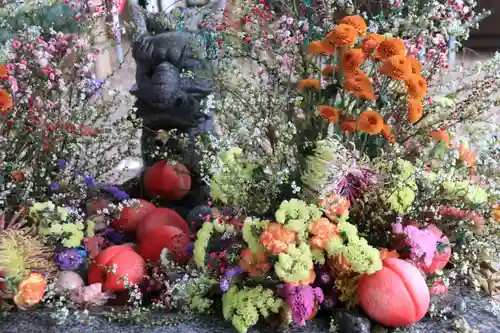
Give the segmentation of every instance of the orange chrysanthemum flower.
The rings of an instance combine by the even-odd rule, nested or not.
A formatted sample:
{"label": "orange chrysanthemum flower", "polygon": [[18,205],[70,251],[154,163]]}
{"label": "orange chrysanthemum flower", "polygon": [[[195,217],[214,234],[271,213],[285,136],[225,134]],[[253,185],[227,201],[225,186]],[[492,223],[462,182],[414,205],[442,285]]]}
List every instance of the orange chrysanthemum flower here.
{"label": "orange chrysanthemum flower", "polygon": [[295,244],[296,240],[296,236],[294,232],[286,229],[283,225],[277,222],[274,222],[269,224],[261,235],[260,240],[261,244],[274,255],[277,255],[281,253],[286,253],[289,245]]}
{"label": "orange chrysanthemum flower", "polygon": [[371,110],[362,112],[358,120],[357,125],[358,129],[362,132],[372,135],[378,134],[382,131],[384,124],[383,119],[377,111]]}
{"label": "orange chrysanthemum flower", "polygon": [[459,145],[458,149],[459,153],[459,158],[464,164],[470,168],[474,168],[476,165],[476,153],[468,149],[463,145]]}
{"label": "orange chrysanthemum flower", "polygon": [[396,38],[387,38],[380,42],[378,46],[374,55],[376,59],[384,61],[391,57],[396,55],[403,56],[406,54],[406,48],[402,39]]}
{"label": "orange chrysanthemum flower", "polygon": [[381,132],[382,132],[383,135],[388,142],[393,143],[395,142],[395,138],[389,125],[385,124],[384,124]]}
{"label": "orange chrysanthemum flower", "polygon": [[336,123],[339,119],[339,110],[333,107],[325,105],[320,105],[322,106],[318,106],[318,111],[322,117],[326,120],[331,123]]}
{"label": "orange chrysanthemum flower", "polygon": [[426,80],[419,74],[412,74],[407,78],[405,82],[407,87],[408,95],[412,98],[422,98],[426,95],[427,91],[427,87]]}
{"label": "orange chrysanthemum flower", "polygon": [[413,74],[420,74],[422,69],[422,66],[420,62],[416,57],[412,55],[408,55],[407,57],[410,62]]}
{"label": "orange chrysanthemum flower", "polygon": [[369,77],[363,72],[359,72],[356,74],[345,78],[344,86],[345,90],[355,96],[365,99],[375,100],[376,98],[373,91],[373,87]]}
{"label": "orange chrysanthemum flower", "polygon": [[0,79],[4,79],[8,78],[8,73],[6,65],[2,65],[1,67],[0,65]]}
{"label": "orange chrysanthemum flower", "polygon": [[358,37],[358,33],[355,28],[350,25],[344,24],[339,24],[326,35],[326,39],[334,46],[338,47],[343,46],[353,46],[356,42]]}
{"label": "orange chrysanthemum flower", "polygon": [[343,53],[341,61],[341,68],[346,76],[350,75],[354,75],[360,72],[359,68],[360,68],[361,64],[365,61],[365,56],[364,52],[360,49],[351,49]]}
{"label": "orange chrysanthemum flower", "polygon": [[343,132],[353,133],[356,132],[357,128],[357,124],[356,120],[352,119],[346,119],[340,122],[340,130]]}
{"label": "orange chrysanthemum flower", "polygon": [[376,50],[380,44],[385,38],[381,35],[374,33],[370,33],[372,34],[369,34],[363,39],[362,44],[362,48],[365,53],[370,54]]}
{"label": "orange chrysanthemum flower", "polygon": [[339,235],[336,225],[331,223],[327,218],[321,218],[309,224],[309,231],[313,236],[311,239],[311,243],[313,247],[320,249],[326,250],[328,246],[329,241],[334,237]]}
{"label": "orange chrysanthemum flower", "polygon": [[445,147],[449,147],[450,145],[450,139],[449,135],[447,131],[443,129],[438,129],[440,130],[436,130],[432,131],[431,136],[432,140],[439,142],[445,145]]}
{"label": "orange chrysanthemum flower", "polygon": [[299,92],[303,92],[308,91],[318,92],[321,90],[320,81],[316,79],[303,79],[299,81],[298,90]]}
{"label": "orange chrysanthemum flower", "polygon": [[271,269],[271,265],[265,252],[261,252],[253,253],[250,249],[246,248],[248,249],[243,250],[240,256],[241,257],[240,262],[240,266],[244,271],[248,272],[249,276],[254,277],[258,277],[263,275]]}
{"label": "orange chrysanthemum flower", "polygon": [[331,55],[333,54],[335,50],[328,41],[324,40],[320,41],[313,41],[309,44],[308,48],[308,52],[309,54],[318,55]]}
{"label": "orange chrysanthemum flower", "polygon": [[322,74],[324,76],[333,76],[336,70],[336,67],[332,66],[334,65],[329,65],[324,68],[323,67]]}
{"label": "orange chrysanthemum flower", "polygon": [[0,89],[0,112],[3,112],[9,110],[13,105],[13,101],[10,95],[6,90],[2,89]]}
{"label": "orange chrysanthemum flower", "polygon": [[395,250],[389,251],[388,249],[382,248],[384,249],[380,249],[380,258],[382,261],[386,259],[393,258],[398,258],[400,257],[397,251]]}
{"label": "orange chrysanthemum flower", "polygon": [[343,18],[340,22],[340,24],[344,24],[349,25],[355,28],[358,33],[358,34],[363,35],[365,34],[367,30],[367,26],[365,21],[361,16],[357,15],[352,15],[354,16],[347,16]]}
{"label": "orange chrysanthemum flower", "polygon": [[423,105],[421,100],[419,99],[415,99],[411,98],[408,102],[408,113],[407,118],[410,123],[414,124],[420,120],[422,118],[423,114]]}
{"label": "orange chrysanthemum flower", "polygon": [[395,80],[403,80],[407,78],[412,75],[411,64],[405,56],[397,56],[397,55],[389,58],[384,62],[380,69],[380,73],[389,77]]}
{"label": "orange chrysanthemum flower", "polygon": [[500,222],[500,202],[499,204],[498,202],[497,207],[496,207],[492,209],[492,216],[495,221],[496,222]]}

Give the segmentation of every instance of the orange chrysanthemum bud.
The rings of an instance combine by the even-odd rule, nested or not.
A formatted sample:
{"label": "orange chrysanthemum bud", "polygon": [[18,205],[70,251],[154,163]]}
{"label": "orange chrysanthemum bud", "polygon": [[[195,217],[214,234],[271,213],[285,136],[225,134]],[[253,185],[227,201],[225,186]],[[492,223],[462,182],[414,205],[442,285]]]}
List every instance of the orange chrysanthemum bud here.
{"label": "orange chrysanthemum bud", "polygon": [[308,49],[308,53],[314,55],[331,55],[333,54],[335,50],[333,46],[326,40],[321,40],[323,41],[313,41],[309,44]]}
{"label": "orange chrysanthemum bud", "polygon": [[8,78],[8,74],[7,67],[6,65],[2,65],[1,67],[0,65],[0,79],[4,79]]}
{"label": "orange chrysanthemum bud", "polygon": [[357,125],[358,128],[361,132],[373,135],[379,134],[383,129],[384,123],[383,119],[377,111],[372,110],[368,111],[362,112],[358,120]]}
{"label": "orange chrysanthemum bud", "polygon": [[400,56],[396,55],[391,57],[386,60],[379,70],[381,74],[385,75],[395,80],[403,80],[407,78],[412,75],[411,65],[408,59],[404,56]]}
{"label": "orange chrysanthemum bud", "polygon": [[392,130],[389,125],[385,124],[384,124],[381,132],[385,138],[389,143],[393,143],[395,142],[395,138],[393,134],[392,135]]}
{"label": "orange chrysanthemum bud", "polygon": [[378,46],[374,55],[376,59],[384,61],[391,57],[396,55],[403,56],[406,54],[406,48],[403,41],[398,38],[387,38],[382,41]]}
{"label": "orange chrysanthemum bud", "polygon": [[361,16],[357,15],[352,15],[354,16],[347,16],[343,18],[340,22],[340,24],[346,24],[351,26],[355,28],[358,33],[358,34],[363,35],[365,34],[367,30],[367,26],[365,21]]}
{"label": "orange chrysanthemum bud", "polygon": [[322,106],[318,106],[318,111],[321,116],[322,117],[326,120],[331,123],[336,123],[339,119],[339,110],[333,107],[325,105],[320,105]]}
{"label": "orange chrysanthemum bud", "polygon": [[411,98],[408,102],[408,121],[413,124],[417,122],[422,118],[423,114],[423,105],[421,100],[419,99],[415,99]]}
{"label": "orange chrysanthemum bud", "polygon": [[464,164],[470,168],[474,168],[476,165],[476,153],[468,149],[463,145],[459,145],[458,149],[459,153],[459,158]]}
{"label": "orange chrysanthemum bud", "polygon": [[412,74],[407,78],[405,82],[408,90],[408,95],[412,98],[422,98],[426,95],[427,91],[427,87],[426,80],[419,74]]}
{"label": "orange chrysanthemum bud", "polygon": [[345,24],[339,24],[326,35],[326,39],[333,45],[337,47],[344,46],[353,46],[356,42],[358,37],[358,33],[355,28],[349,25]]}
{"label": "orange chrysanthemum bud", "polygon": [[322,72],[321,72],[323,76],[333,76],[337,68],[332,65],[329,65],[324,68],[323,68]]}
{"label": "orange chrysanthemum bud", "polygon": [[370,34],[368,34],[363,40],[362,44],[362,48],[365,53],[370,54],[376,50],[380,44],[385,38],[381,35],[374,33]]}
{"label": "orange chrysanthemum bud", "polygon": [[449,135],[447,131],[443,129],[438,129],[440,130],[436,130],[432,131],[431,136],[432,140],[439,142],[445,145],[445,147],[449,147],[450,143],[450,139]]}
{"label": "orange chrysanthemum bud", "polygon": [[315,79],[303,79],[299,81],[298,90],[300,92],[311,91],[315,92],[319,92],[321,89],[320,83],[319,80]]}
{"label": "orange chrysanthemum bud", "polygon": [[6,90],[2,89],[0,89],[0,112],[4,112],[9,110],[11,109],[13,105],[13,101],[10,95]]}
{"label": "orange chrysanthemum bud", "polygon": [[408,55],[407,58],[410,62],[413,74],[420,74],[422,69],[422,66],[420,62],[416,57],[412,55]]}
{"label": "orange chrysanthemum bud", "polygon": [[340,130],[343,132],[352,133],[356,132],[357,126],[356,120],[352,119],[344,119],[346,120],[342,120],[340,126]]}
{"label": "orange chrysanthemum bud", "polygon": [[360,68],[361,64],[365,61],[365,56],[364,52],[360,49],[352,49],[345,51],[341,59],[341,68],[346,76],[350,75],[354,75],[360,72]]}
{"label": "orange chrysanthemum bud", "polygon": [[360,72],[354,75],[346,77],[344,84],[345,90],[355,96],[365,99],[375,100],[376,98],[373,91],[373,87],[369,77],[363,72]]}

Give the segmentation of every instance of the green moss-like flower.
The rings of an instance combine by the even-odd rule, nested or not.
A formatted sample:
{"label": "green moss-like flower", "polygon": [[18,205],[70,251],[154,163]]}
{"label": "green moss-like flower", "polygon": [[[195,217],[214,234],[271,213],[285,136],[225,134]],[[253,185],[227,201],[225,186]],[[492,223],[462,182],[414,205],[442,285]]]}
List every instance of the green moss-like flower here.
{"label": "green moss-like flower", "polygon": [[265,319],[272,313],[278,313],[283,306],[283,302],[280,298],[276,298],[272,290],[266,289],[259,285],[259,286],[252,288],[245,287],[241,290],[234,286],[229,289],[222,297],[222,305],[223,315],[226,320],[230,320],[238,332],[242,333],[246,333],[249,328],[257,323],[259,318],[259,312]]}
{"label": "green moss-like flower", "polygon": [[206,250],[211,237],[214,231],[214,225],[210,222],[205,222],[202,227],[197,233],[196,240],[194,244],[194,256],[195,262],[199,268],[204,268],[205,264]]}
{"label": "green moss-like flower", "polygon": [[370,246],[365,238],[360,238],[357,234],[357,230],[355,226],[347,222],[339,222],[338,227],[342,237],[333,237],[328,244],[327,252],[330,257],[342,255],[347,259],[351,266],[352,270],[360,274],[366,273],[368,274],[372,274],[382,268],[382,264],[378,250]]}
{"label": "green moss-like flower", "polygon": [[323,250],[316,248],[312,248],[311,253],[312,258],[313,262],[320,265],[324,265],[326,261],[325,256],[325,254]]}
{"label": "green moss-like flower", "polygon": [[254,253],[265,252],[265,248],[263,246],[260,242],[260,235],[256,234],[262,232],[265,226],[270,221],[262,221],[257,219],[247,218],[244,222],[242,230],[242,235],[250,250]]}
{"label": "green moss-like flower", "polygon": [[18,280],[22,279],[30,271],[35,270],[50,273],[55,271],[56,267],[52,260],[52,249],[44,245],[39,238],[26,235],[23,230],[8,229],[0,232],[0,267],[6,271],[7,277],[11,277]]}
{"label": "green moss-like flower", "polygon": [[467,181],[454,182],[452,181],[444,181],[441,185],[445,198],[450,200],[457,199],[466,199],[469,203],[477,205],[483,204],[488,201],[488,195],[486,191],[480,187],[476,185],[474,185]]}
{"label": "green moss-like flower", "polygon": [[301,178],[302,182],[310,192],[308,195],[309,199],[314,199],[318,193],[320,193],[328,178],[328,169],[329,161],[333,160],[335,156],[336,150],[333,144],[328,140],[321,140],[316,142],[316,146],[313,154],[307,157],[305,170],[302,173]]}
{"label": "green moss-like flower", "polygon": [[477,186],[471,186],[468,193],[467,194],[466,199],[472,204],[478,205],[487,203],[488,201],[488,195],[486,191],[482,188]]}
{"label": "green moss-like flower", "polygon": [[307,232],[310,222],[316,220],[322,216],[322,212],[316,205],[310,204],[298,199],[292,199],[283,201],[275,214],[276,221],[285,225],[287,229],[291,230],[297,233],[299,240],[303,240],[307,236]]}
{"label": "green moss-like flower", "polygon": [[411,179],[415,176],[414,175],[416,169],[413,165],[413,164],[406,160],[402,159],[398,159],[397,163],[398,179],[401,181],[406,181]]}
{"label": "green moss-like flower", "polygon": [[297,246],[289,246],[287,253],[282,253],[278,255],[278,260],[275,264],[275,271],[277,275],[282,280],[289,283],[298,282],[307,278],[310,274],[310,270],[313,266],[313,257],[309,246],[305,243],[302,243]]}
{"label": "green moss-like flower", "polygon": [[403,214],[407,212],[413,203],[415,198],[415,194],[411,187],[405,187],[394,190],[388,199],[388,203],[390,204],[392,210],[399,214]]}

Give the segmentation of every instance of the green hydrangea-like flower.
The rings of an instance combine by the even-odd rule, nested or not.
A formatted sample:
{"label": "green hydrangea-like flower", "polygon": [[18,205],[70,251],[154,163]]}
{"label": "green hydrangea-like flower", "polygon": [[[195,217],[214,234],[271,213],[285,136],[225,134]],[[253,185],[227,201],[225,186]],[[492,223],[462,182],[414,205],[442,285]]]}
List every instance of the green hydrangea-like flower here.
{"label": "green hydrangea-like flower", "polygon": [[357,233],[357,228],[353,225],[345,221],[343,221],[338,224],[338,229],[342,237],[333,237],[328,244],[327,252],[330,257],[342,255],[347,259],[354,271],[360,274],[366,273],[368,274],[372,274],[382,268],[382,264],[378,250],[370,246],[365,238],[360,238]]}
{"label": "green hydrangea-like flower", "polygon": [[404,187],[399,189],[394,190],[390,197],[387,199],[390,205],[392,210],[399,214],[403,214],[407,212],[411,206],[415,198],[415,194],[411,187]]}
{"label": "green hydrangea-like flower", "polygon": [[265,225],[270,221],[262,221],[258,219],[247,218],[244,222],[242,230],[242,235],[250,250],[254,253],[265,252],[265,248],[263,246],[260,242],[260,236],[255,233],[260,233],[265,227]]}
{"label": "green hydrangea-like flower", "polygon": [[289,283],[298,282],[307,278],[310,274],[310,270],[313,266],[313,260],[310,248],[306,243],[302,243],[297,246],[289,246],[287,253],[282,253],[278,255],[278,260],[275,264],[275,271],[278,277],[282,280]]}
{"label": "green hydrangea-like flower", "polygon": [[204,268],[205,264],[206,250],[211,237],[214,231],[214,227],[213,223],[205,222],[202,227],[197,233],[196,240],[194,244],[194,256],[195,262],[199,268]]}
{"label": "green hydrangea-like flower", "polygon": [[401,181],[406,181],[413,178],[416,169],[413,165],[412,163],[403,159],[398,159],[397,163],[398,179]]}
{"label": "green hydrangea-like flower", "polygon": [[316,205],[310,204],[298,199],[290,199],[292,200],[282,202],[275,214],[276,221],[285,225],[287,229],[291,230],[297,233],[298,239],[303,240],[307,236],[307,232],[310,222],[322,217],[322,212]]}
{"label": "green hydrangea-like flower", "polygon": [[283,305],[282,299],[276,298],[272,290],[266,289],[259,285],[259,286],[252,288],[245,287],[241,290],[234,286],[229,289],[222,297],[222,305],[223,315],[226,320],[231,320],[233,325],[239,333],[246,333],[249,328],[257,323],[259,318],[259,312],[265,319],[272,313],[279,313],[279,312]]}
{"label": "green hydrangea-like flower", "polygon": [[467,181],[454,182],[452,181],[445,181],[441,184],[445,198],[452,200],[455,199],[466,199],[469,203],[477,205],[483,204],[488,201],[488,195],[486,191],[482,188]]}

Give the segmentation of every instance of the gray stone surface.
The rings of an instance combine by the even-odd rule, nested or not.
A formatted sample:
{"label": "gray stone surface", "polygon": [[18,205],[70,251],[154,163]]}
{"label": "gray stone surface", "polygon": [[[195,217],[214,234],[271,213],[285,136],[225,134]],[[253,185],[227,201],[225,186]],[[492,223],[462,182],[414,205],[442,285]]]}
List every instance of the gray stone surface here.
{"label": "gray stone surface", "polygon": [[[201,317],[195,320],[190,320],[175,326],[162,326],[146,327],[134,325],[120,325],[97,318],[90,324],[81,324],[74,320],[64,326],[56,326],[49,313],[39,312],[19,312],[13,314],[0,323],[0,333],[7,333],[117,333],[236,333],[231,324],[218,317]],[[459,300],[464,300],[468,307],[463,316],[472,328],[477,330],[481,333],[500,333],[500,318],[498,312],[494,313],[495,306],[490,299],[468,290],[461,290],[455,289],[450,291],[450,295],[455,296]],[[411,333],[437,332],[442,333],[457,333],[452,327],[453,319],[427,318],[404,331]],[[329,333],[329,319],[316,319],[308,323],[306,327],[301,328],[295,327],[286,332],[293,333],[305,332],[312,333]],[[260,325],[248,332],[272,333],[273,329],[265,325]],[[355,333],[355,331],[339,331],[339,333]],[[496,302],[497,310],[499,304]]]}

